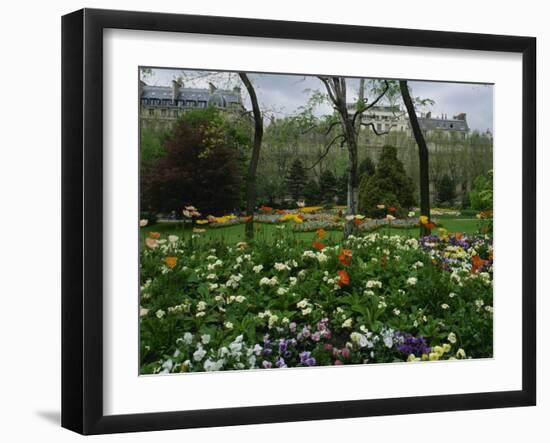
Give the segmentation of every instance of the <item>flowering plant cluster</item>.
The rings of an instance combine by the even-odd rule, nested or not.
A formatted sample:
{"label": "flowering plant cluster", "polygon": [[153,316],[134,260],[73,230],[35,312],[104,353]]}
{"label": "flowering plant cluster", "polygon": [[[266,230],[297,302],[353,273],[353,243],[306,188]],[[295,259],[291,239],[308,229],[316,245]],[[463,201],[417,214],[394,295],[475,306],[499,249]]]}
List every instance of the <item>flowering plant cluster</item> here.
{"label": "flowering plant cluster", "polygon": [[419,239],[370,233],[338,242],[330,240],[323,229],[319,229],[312,242],[298,241],[284,230],[279,231],[276,238],[268,243],[261,242],[227,244],[196,235],[184,238],[152,232],[145,237],[141,249],[140,333],[141,341],[141,373],[164,373],[246,369],[259,369],[492,357],[492,242],[490,237],[450,235]]}

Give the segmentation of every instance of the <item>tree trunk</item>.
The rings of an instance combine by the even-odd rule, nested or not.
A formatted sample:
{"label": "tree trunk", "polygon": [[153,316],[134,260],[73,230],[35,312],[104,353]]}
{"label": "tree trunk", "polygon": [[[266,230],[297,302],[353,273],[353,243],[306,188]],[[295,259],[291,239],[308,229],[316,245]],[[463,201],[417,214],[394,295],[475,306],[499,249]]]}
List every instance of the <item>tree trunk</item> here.
{"label": "tree trunk", "polygon": [[[420,213],[428,218],[428,222],[431,222],[430,215],[430,202],[429,179],[429,157],[427,145],[419,124],[411,97],[409,91],[407,81],[399,80],[402,97],[408,113],[411,126],[416,143],[418,147],[419,159],[420,187]],[[431,231],[427,226],[421,224],[420,229],[421,236],[430,235]]]}
{"label": "tree trunk", "polygon": [[263,121],[258,102],[255,90],[246,73],[239,73],[240,78],[247,90],[251,100],[254,122],[254,139],[252,152],[248,170],[247,179],[246,212],[248,217],[250,217],[246,223],[245,230],[246,238],[252,240],[254,236],[254,211],[256,203],[256,176],[263,135]]}

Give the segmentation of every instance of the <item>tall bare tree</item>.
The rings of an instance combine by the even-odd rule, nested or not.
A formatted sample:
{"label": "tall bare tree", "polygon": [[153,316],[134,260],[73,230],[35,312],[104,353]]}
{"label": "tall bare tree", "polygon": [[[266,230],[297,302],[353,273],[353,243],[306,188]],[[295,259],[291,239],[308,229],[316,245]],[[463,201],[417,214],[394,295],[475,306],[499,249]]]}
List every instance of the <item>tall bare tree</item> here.
{"label": "tall bare tree", "polygon": [[[403,101],[407,110],[413,134],[418,147],[420,182],[420,212],[422,216],[426,216],[430,224],[430,202],[429,179],[429,157],[428,148],[423,134],[418,121],[414,104],[410,94],[408,84],[406,80],[400,80],[399,83]],[[425,224],[420,224],[420,235],[429,235],[431,232],[430,228]]]}
{"label": "tall bare tree", "polygon": [[251,101],[254,124],[254,138],[252,152],[247,175],[246,206],[247,217],[249,217],[245,227],[246,239],[253,239],[254,235],[253,222],[254,224],[254,211],[256,203],[257,185],[256,177],[263,136],[263,117],[261,113],[256,93],[254,87],[246,73],[240,72],[239,77],[247,90]]}
{"label": "tall bare tree", "polygon": [[[364,97],[364,80],[360,80],[359,91],[359,98],[356,105],[355,110],[348,108],[346,78],[337,76],[328,77],[318,76],[326,89],[330,103],[336,112],[338,119],[329,126],[327,133],[335,126],[339,124],[341,132],[331,140],[323,154],[325,156],[333,145],[339,141],[341,145],[345,144],[348,150],[347,185],[347,215],[354,215],[358,213],[359,182],[358,163],[358,142],[360,125],[371,126],[376,134],[380,135],[383,133],[378,133],[372,124],[363,123],[362,114],[379,102],[390,88],[390,84],[384,80],[384,86],[376,98],[370,103]],[[352,219],[346,223],[344,230],[344,237],[346,238],[355,231],[356,227]]]}

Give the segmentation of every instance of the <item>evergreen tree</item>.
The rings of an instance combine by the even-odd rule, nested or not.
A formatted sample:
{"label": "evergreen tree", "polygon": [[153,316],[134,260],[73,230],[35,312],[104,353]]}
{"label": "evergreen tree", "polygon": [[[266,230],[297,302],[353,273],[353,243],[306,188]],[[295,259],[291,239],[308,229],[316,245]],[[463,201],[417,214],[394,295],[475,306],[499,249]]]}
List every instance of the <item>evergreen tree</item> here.
{"label": "evergreen tree", "polygon": [[375,171],[375,165],[371,158],[367,157],[360,163],[359,168],[359,173],[362,178],[365,173],[368,177],[374,175]]}
{"label": "evergreen tree", "polygon": [[452,204],[456,198],[455,185],[450,176],[445,173],[437,183],[437,196],[439,204]]}
{"label": "evergreen tree", "polygon": [[304,167],[300,159],[296,158],[293,162],[291,166],[290,170],[286,178],[287,189],[293,200],[297,200],[303,197],[303,193],[305,186],[307,182],[307,175]]}
{"label": "evergreen tree", "polygon": [[310,179],[304,188],[303,192],[306,204],[309,206],[317,204],[321,202],[321,197],[318,183],[314,179]]}
{"label": "evergreen tree", "polygon": [[395,147],[391,146],[384,146],[374,174],[370,177],[364,175],[361,183],[359,196],[360,212],[373,216],[379,216],[385,214],[385,210],[378,209],[377,205],[383,205],[387,208],[394,207],[402,214],[415,204],[413,182],[406,174],[403,164],[397,157],[397,151]]}
{"label": "evergreen tree", "polygon": [[319,182],[319,192],[321,201],[326,204],[334,203],[334,197],[337,195],[338,185],[337,179],[331,171],[327,169],[321,174]]}

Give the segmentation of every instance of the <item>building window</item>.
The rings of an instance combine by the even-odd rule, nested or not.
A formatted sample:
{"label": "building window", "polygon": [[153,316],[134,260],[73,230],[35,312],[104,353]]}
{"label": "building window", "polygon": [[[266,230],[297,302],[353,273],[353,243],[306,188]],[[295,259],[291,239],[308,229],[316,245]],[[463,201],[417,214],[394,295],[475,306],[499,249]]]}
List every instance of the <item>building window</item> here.
{"label": "building window", "polygon": [[172,112],[172,116],[175,118],[179,117],[178,116],[178,112],[177,110],[173,110]]}
{"label": "building window", "polygon": [[195,107],[196,103],[194,100],[187,100],[186,103],[187,106],[191,107]]}
{"label": "building window", "polygon": [[150,108],[149,110],[148,108],[148,112],[149,116],[154,116],[154,109]]}
{"label": "building window", "polygon": [[161,109],[161,116],[164,117],[166,116],[166,109]]}
{"label": "building window", "polygon": [[206,101],[198,101],[197,104],[198,102],[198,107],[201,108],[206,108]]}
{"label": "building window", "polygon": [[382,124],[378,123],[376,125],[378,131],[381,131],[382,129]]}

